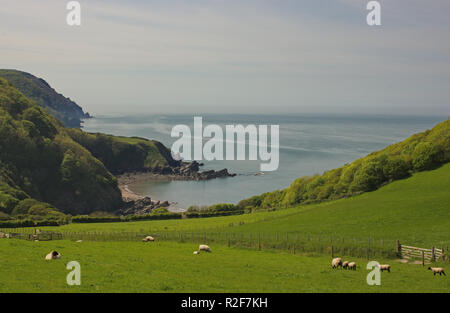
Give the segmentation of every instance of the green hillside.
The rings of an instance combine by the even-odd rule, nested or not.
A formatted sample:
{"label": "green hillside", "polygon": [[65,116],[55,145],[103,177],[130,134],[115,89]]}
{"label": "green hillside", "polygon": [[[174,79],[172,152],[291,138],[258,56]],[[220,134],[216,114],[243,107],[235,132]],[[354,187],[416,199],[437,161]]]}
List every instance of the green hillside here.
{"label": "green hillside", "polygon": [[398,239],[403,242],[431,247],[433,245],[449,245],[450,213],[450,163],[437,169],[413,174],[412,177],[397,181],[383,187],[378,190],[350,198],[332,201],[319,204],[301,205],[288,209],[269,212],[265,211],[234,216],[192,219],[150,221],[118,223],[71,224],[58,227],[47,227],[43,229],[65,232],[129,232],[146,231],[151,233],[160,232],[174,232],[177,238],[179,232],[192,233],[196,232],[222,234],[221,239],[225,238],[224,234],[229,233],[243,234],[248,238],[251,233],[254,240],[258,233],[275,235],[277,232],[282,239],[288,233],[293,240],[296,233],[303,239],[309,236],[316,239],[320,236],[327,241],[333,236],[339,241],[342,237],[352,241],[356,238],[367,242],[367,238],[382,239],[391,243]]}
{"label": "green hillside", "polygon": [[450,164],[446,164],[439,169],[417,173],[409,178],[394,182],[375,191],[350,198],[313,205],[299,206],[296,212],[270,220],[241,226],[239,230],[245,232],[262,232],[267,231],[284,233],[315,234],[322,234],[328,237],[333,235],[349,237],[369,237],[382,238],[427,245],[446,245],[450,244],[449,232],[450,228]]}
{"label": "green hillside", "polygon": [[78,129],[66,129],[71,138],[75,141],[87,149],[98,159],[105,165],[108,170],[114,173],[119,173],[127,171],[158,167],[171,166],[176,165],[176,161],[173,160],[169,149],[159,142],[136,137],[124,137],[108,135],[100,133],[87,133]]}
{"label": "green hillside", "polygon": [[450,119],[440,123],[430,130],[416,134],[401,142],[391,145],[380,151],[374,152],[368,155],[342,167],[328,171],[321,175],[302,177],[296,180],[286,189],[267,193],[241,201],[237,207],[246,211],[271,210],[288,207],[298,204],[318,203],[324,201],[350,197],[366,192],[372,191],[390,182],[408,177],[413,173],[435,168],[450,161]]}
{"label": "green hillside", "polygon": [[47,109],[49,113],[50,113],[64,123],[68,127],[80,127],[82,119],[90,116],[82,111],[84,110],[73,101],[56,92],[46,81],[42,79],[25,72],[13,70],[0,69],[0,76],[8,81],[28,98],[34,101],[40,106]]}
{"label": "green hillside", "polygon": [[0,217],[4,219],[11,215],[19,217],[28,214],[40,219],[47,217],[60,218],[57,209],[67,213],[75,214],[88,213],[96,210],[109,211],[117,210],[122,204],[121,196],[116,179],[103,165],[100,161],[92,156],[90,152],[72,140],[61,123],[44,109],[28,99],[4,79],[0,78]]}

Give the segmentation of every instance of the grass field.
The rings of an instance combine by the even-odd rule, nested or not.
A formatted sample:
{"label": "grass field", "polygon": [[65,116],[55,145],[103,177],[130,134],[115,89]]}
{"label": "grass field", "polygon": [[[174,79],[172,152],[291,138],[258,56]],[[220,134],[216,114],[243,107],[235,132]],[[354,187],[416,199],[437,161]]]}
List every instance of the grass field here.
{"label": "grass field", "polygon": [[248,233],[279,233],[281,237],[284,233],[316,236],[352,239],[357,238],[365,240],[369,237],[389,241],[399,240],[405,244],[431,246],[446,246],[450,244],[450,163],[440,168],[432,171],[416,173],[410,178],[394,182],[383,187],[376,191],[345,199],[314,205],[303,206],[272,212],[265,212],[233,216],[195,219],[171,220],[112,223],[74,224],[57,227],[41,227],[46,230],[69,231],[79,232],[86,231],[111,232],[132,231],[152,232],[165,231],[183,231],[188,232],[197,231]]}
{"label": "grass field", "polygon": [[[449,277],[435,277],[421,265],[400,263],[395,260],[394,243],[397,238],[404,244],[429,248],[433,245],[447,248],[450,240],[450,163],[433,171],[417,173],[413,177],[392,183],[373,192],[347,199],[314,205],[302,206],[278,211],[214,218],[90,224],[71,224],[59,227],[43,227],[42,229],[63,232],[113,232],[117,234],[128,232],[155,234],[162,231],[172,236],[158,237],[155,243],[142,243],[138,237],[121,241],[92,242],[84,238],[82,243],[66,240],[41,241],[37,242],[14,239],[0,239],[0,254],[3,261],[0,270],[0,291],[43,292],[285,292],[450,292]],[[382,286],[367,286],[365,278],[368,272],[365,268],[369,258],[364,258],[368,237],[372,246],[382,238],[383,248],[388,254],[378,253],[374,247],[369,259],[392,264],[392,273],[382,273]],[[259,252],[255,245],[255,234],[261,234],[271,240],[269,248],[276,236],[276,243],[285,236],[290,238],[321,237],[319,241],[309,243],[314,249],[308,250],[300,245],[294,255],[291,245],[285,244],[283,249],[267,249],[267,245]],[[347,249],[335,249],[335,257],[346,253],[348,258],[357,262],[360,268],[355,272],[330,269],[330,244],[343,246]],[[82,285],[70,287],[65,282],[65,277],[69,271],[65,269],[65,263],[73,260],[80,262],[82,269]],[[213,253],[196,255],[192,253],[202,241],[202,237],[189,239],[189,232],[209,232],[205,243],[212,245]],[[216,240],[211,234],[224,239],[224,234],[249,239],[252,244],[245,249]],[[44,256],[52,250],[60,251],[64,257],[60,260],[45,261]],[[176,242],[179,232],[184,232],[183,242]],[[351,244],[361,249],[360,253],[351,250]],[[440,264],[449,271],[448,262]]]}
{"label": "grass field", "polygon": [[[79,243],[66,241],[32,242],[12,239],[0,241],[0,249],[3,261],[0,270],[0,292],[345,292],[448,292],[450,288],[450,280],[446,277],[433,276],[431,272],[419,265],[403,264],[391,261],[392,273],[382,273],[380,286],[369,286],[366,282],[366,276],[369,271],[365,269],[366,260],[355,260],[360,267],[356,271],[332,270],[329,257],[319,256],[302,256],[283,253],[261,252],[229,248],[222,246],[213,246],[213,252],[193,256],[196,245],[167,242],[142,243],[136,242],[83,242]],[[81,264],[81,286],[66,285],[66,264],[73,259]],[[44,256],[54,248],[63,255],[59,260],[45,261]]]}

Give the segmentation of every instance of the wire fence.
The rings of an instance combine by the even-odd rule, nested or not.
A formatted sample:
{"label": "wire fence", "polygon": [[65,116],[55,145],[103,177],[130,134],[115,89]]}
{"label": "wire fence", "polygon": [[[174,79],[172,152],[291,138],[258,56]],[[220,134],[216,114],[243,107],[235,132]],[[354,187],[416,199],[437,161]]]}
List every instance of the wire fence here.
{"label": "wire fence", "polygon": [[216,244],[256,250],[281,250],[295,254],[317,254],[334,256],[349,256],[369,259],[374,257],[391,258],[398,257],[397,240],[389,240],[369,238],[345,237],[314,235],[303,235],[292,233],[259,233],[237,232],[211,232],[161,231],[115,232],[74,232],[70,231],[54,232],[37,232],[32,228],[1,229],[10,238],[30,240],[59,240],[108,242],[115,241],[140,241],[150,234],[157,241],[167,241],[185,243],[206,244],[211,245]]}

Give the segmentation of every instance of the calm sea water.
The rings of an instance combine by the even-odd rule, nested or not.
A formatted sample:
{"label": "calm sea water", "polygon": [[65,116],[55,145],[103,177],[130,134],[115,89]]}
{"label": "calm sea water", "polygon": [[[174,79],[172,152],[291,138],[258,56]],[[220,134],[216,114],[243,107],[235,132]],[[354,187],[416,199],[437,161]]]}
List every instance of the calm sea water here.
{"label": "calm sea water", "polygon": [[[129,187],[134,191],[159,200],[167,200],[177,202],[179,207],[186,208],[190,205],[207,205],[215,203],[236,203],[242,199],[265,192],[285,188],[295,179],[302,176],[315,174],[341,166],[369,153],[406,138],[413,134],[430,128],[447,117],[375,116],[312,115],[272,116],[271,115],[203,115],[203,125],[212,124],[224,125],[229,124],[280,124],[280,164],[278,170],[259,176],[253,175],[259,171],[260,161],[217,161],[205,162],[203,169],[218,169],[227,168],[230,172],[240,174],[232,178],[225,178],[206,181],[152,181],[134,184]],[[135,116],[101,116],[85,121],[84,130],[91,132],[102,132],[116,135],[135,136],[158,140],[170,147],[176,139],[169,136],[174,125],[181,124],[193,125],[193,115],[137,115]]]}

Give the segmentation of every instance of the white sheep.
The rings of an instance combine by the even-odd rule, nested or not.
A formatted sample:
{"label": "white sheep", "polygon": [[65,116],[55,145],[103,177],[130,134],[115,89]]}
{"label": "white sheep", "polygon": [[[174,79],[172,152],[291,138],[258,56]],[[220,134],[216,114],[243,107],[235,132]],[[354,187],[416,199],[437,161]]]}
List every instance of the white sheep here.
{"label": "white sheep", "polygon": [[332,261],[332,268],[335,268],[342,267],[342,259],[340,258],[334,258]]}
{"label": "white sheep", "polygon": [[390,270],[391,266],[388,264],[382,264],[384,265],[379,265],[379,269],[381,273],[382,272],[386,270],[389,272],[390,272]]}
{"label": "white sheep", "polygon": [[199,245],[199,247],[198,251],[201,252],[199,251],[211,252],[211,250],[209,246],[207,245],[201,244],[203,245]]}
{"label": "white sheep", "polygon": [[349,261],[344,261],[342,264],[342,268],[345,269],[349,268],[348,267]]}
{"label": "white sheep", "polygon": [[155,240],[152,236],[148,236],[144,238],[141,240],[144,242],[154,241]]}
{"label": "white sheep", "polygon": [[195,255],[199,254],[199,251],[194,251],[193,254]]}
{"label": "white sheep", "polygon": [[352,270],[356,270],[356,263],[354,262],[350,262],[348,265],[348,269]]}
{"label": "white sheep", "polygon": [[54,251],[50,252],[50,253],[46,255],[45,260],[59,259],[61,258],[61,254],[56,251]]}
{"label": "white sheep", "polygon": [[433,273],[433,275],[439,274],[441,276],[443,273],[445,277],[446,275],[444,271],[444,268],[440,268],[428,267],[428,270],[431,270]]}

